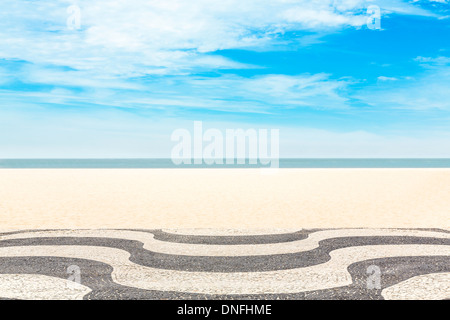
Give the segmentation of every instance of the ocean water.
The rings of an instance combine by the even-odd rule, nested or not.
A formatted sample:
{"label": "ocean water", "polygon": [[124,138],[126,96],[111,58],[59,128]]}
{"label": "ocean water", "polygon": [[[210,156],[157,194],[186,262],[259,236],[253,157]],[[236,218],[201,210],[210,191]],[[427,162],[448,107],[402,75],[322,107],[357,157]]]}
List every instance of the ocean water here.
{"label": "ocean water", "polygon": [[[12,168],[23,169],[27,168],[31,169],[36,168],[48,169],[55,168],[79,168],[106,169],[110,168],[125,169],[152,168],[261,168],[268,167],[268,165],[250,165],[247,160],[245,165],[240,164],[226,165],[210,165],[204,164],[198,165],[175,165],[171,159],[0,159],[0,168]],[[279,168],[450,168],[450,159],[310,159],[279,159]]]}

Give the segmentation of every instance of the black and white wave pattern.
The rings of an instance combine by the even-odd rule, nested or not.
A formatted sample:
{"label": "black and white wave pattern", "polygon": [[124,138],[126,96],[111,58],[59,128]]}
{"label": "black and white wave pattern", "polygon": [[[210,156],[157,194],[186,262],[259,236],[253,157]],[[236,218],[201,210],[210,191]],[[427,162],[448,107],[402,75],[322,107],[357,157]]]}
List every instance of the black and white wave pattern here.
{"label": "black and white wave pattern", "polygon": [[197,230],[29,230],[4,232],[0,233],[0,299],[7,299],[443,299],[450,298],[450,232],[446,230],[428,229],[327,229],[302,230]]}

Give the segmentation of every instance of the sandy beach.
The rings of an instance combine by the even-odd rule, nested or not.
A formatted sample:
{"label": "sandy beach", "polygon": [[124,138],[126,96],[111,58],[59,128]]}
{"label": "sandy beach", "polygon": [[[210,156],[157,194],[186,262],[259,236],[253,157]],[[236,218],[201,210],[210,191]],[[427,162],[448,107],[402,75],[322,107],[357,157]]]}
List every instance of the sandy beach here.
{"label": "sandy beach", "polygon": [[309,228],[344,228],[353,227],[376,228],[450,228],[450,170],[446,169],[280,169],[272,174],[266,174],[259,169],[142,169],[137,170],[103,169],[2,169],[0,173],[0,230],[60,228],[64,229],[97,228],[213,228],[228,229]]}
{"label": "sandy beach", "polygon": [[26,169],[0,170],[0,299],[154,299],[158,300],[241,299],[329,299],[350,300],[407,299],[447,299],[450,285],[449,243],[450,169],[280,169],[270,174],[258,169]]}

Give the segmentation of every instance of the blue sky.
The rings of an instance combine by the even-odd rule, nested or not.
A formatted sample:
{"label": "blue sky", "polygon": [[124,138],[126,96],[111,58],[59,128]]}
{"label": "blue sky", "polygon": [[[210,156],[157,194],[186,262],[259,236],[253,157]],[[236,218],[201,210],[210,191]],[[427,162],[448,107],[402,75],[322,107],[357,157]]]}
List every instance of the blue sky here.
{"label": "blue sky", "polygon": [[[280,156],[285,157],[450,157],[450,3],[446,0],[401,1],[329,0],[314,1],[298,0],[194,0],[60,1],[2,0],[0,7],[0,158],[97,157],[170,157],[170,134],[177,128],[191,129],[193,120],[203,121],[206,128],[280,128]],[[367,27],[367,7],[375,5],[381,9],[381,29],[374,30]],[[72,24],[74,12],[70,6],[80,9],[79,27]]]}

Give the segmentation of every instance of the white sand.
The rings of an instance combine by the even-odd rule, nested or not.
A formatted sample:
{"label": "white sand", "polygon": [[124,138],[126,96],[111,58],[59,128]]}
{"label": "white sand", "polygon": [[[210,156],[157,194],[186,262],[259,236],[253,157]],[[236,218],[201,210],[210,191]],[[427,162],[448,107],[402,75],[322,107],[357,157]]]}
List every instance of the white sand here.
{"label": "white sand", "polygon": [[236,228],[241,229],[266,228],[333,228],[356,227],[385,228],[450,228],[450,169],[280,169],[274,174],[262,174],[260,169],[37,169],[1,169],[0,174],[0,229],[89,228]]}

